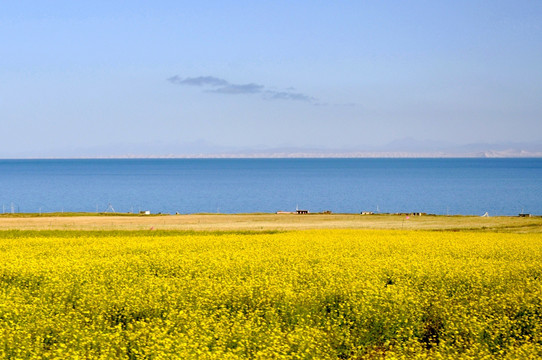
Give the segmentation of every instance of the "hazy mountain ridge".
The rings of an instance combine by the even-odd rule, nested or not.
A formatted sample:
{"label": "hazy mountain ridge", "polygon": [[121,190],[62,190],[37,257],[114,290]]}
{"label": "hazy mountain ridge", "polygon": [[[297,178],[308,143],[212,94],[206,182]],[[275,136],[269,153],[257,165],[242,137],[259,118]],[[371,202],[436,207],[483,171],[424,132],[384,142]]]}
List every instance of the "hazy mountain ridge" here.
{"label": "hazy mountain ridge", "polygon": [[479,143],[457,145],[427,140],[406,139],[399,139],[382,146],[368,146],[337,148],[329,148],[313,146],[249,147],[222,146],[208,143],[202,140],[195,142],[180,144],[152,142],[144,144],[120,144],[74,149],[53,149],[46,151],[29,151],[25,153],[13,154],[6,154],[1,158],[310,158],[450,158],[454,157],[485,158],[542,157],[542,142],[516,143],[497,143],[493,144]]}

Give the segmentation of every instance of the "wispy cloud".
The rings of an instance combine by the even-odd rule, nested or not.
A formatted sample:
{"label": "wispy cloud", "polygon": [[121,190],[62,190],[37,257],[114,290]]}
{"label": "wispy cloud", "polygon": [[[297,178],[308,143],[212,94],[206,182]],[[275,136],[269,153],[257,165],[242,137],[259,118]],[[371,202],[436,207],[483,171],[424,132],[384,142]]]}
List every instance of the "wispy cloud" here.
{"label": "wispy cloud", "polygon": [[308,101],[306,102],[316,102],[316,98],[300,93],[293,92],[289,91],[266,91],[266,98],[272,99],[283,100]]}
{"label": "wispy cloud", "polygon": [[219,87],[209,91],[212,92],[226,94],[252,94],[261,93],[264,88],[264,86],[256,84],[251,83],[249,84],[227,84],[229,85]]}
{"label": "wispy cloud", "polygon": [[225,80],[211,76],[206,76],[182,78],[178,76],[173,76],[168,79],[168,81],[174,84],[182,85],[195,86],[223,86],[230,84]]}
{"label": "wispy cloud", "polygon": [[263,85],[254,83],[240,84],[231,83],[227,80],[212,76],[207,76],[189,77],[183,78],[177,75],[176,75],[166,79],[172,84],[184,86],[192,86],[204,88],[205,92],[236,95],[245,94],[260,94],[265,100],[286,100],[307,102],[315,104],[319,103],[314,97],[301,93],[293,91],[294,89],[290,87],[283,90],[268,89]]}

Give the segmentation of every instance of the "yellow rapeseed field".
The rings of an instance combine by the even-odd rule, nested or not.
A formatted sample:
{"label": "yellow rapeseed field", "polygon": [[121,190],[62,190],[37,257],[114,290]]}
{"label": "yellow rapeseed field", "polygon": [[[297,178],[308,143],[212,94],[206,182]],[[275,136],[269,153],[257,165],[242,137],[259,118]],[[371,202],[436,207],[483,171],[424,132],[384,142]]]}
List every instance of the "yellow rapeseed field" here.
{"label": "yellow rapeseed field", "polygon": [[211,233],[152,231],[0,231],[0,359],[396,359],[481,359],[485,358],[524,359],[542,357],[542,234],[526,234],[371,230],[310,230],[300,231],[251,233],[247,232]]}

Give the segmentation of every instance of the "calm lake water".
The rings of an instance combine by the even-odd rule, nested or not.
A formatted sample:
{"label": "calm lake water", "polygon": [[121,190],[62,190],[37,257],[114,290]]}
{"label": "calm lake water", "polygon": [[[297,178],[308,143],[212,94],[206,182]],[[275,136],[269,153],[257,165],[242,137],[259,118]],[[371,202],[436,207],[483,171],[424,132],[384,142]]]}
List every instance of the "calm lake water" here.
{"label": "calm lake water", "polygon": [[176,213],[218,212],[222,213],[271,212],[282,210],[308,209],[312,212],[328,210],[335,212],[357,213],[361,211],[388,212],[423,212],[439,214],[516,215],[523,212],[542,215],[542,159],[121,159],[101,160],[0,160],[0,204],[2,212],[51,212],[64,211],[91,212],[107,210],[109,204],[118,212],[149,210],[153,212]]}

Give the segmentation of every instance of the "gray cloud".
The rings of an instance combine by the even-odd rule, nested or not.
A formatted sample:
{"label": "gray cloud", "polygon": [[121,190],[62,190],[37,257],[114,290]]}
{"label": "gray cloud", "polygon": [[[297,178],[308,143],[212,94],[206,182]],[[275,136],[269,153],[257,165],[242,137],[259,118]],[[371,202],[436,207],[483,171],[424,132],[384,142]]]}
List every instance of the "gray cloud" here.
{"label": "gray cloud", "polygon": [[264,86],[256,84],[251,83],[249,84],[238,85],[234,84],[229,84],[226,86],[220,87],[209,91],[211,92],[227,94],[250,94],[261,93],[264,88]]}
{"label": "gray cloud", "polygon": [[197,86],[226,86],[230,84],[226,80],[211,76],[203,76],[190,78],[182,78],[176,75],[177,76],[169,77],[168,81],[174,84],[182,85]]}
{"label": "gray cloud", "polygon": [[243,84],[237,84],[231,83],[227,80],[212,76],[204,76],[183,78],[177,75],[175,75],[167,79],[170,83],[185,86],[195,86],[205,88],[205,92],[236,95],[245,94],[261,94],[264,99],[269,100],[280,100],[301,101],[316,104],[318,103],[317,99],[311,96],[297,92],[293,92],[294,88],[290,87],[284,90],[280,90],[268,89],[263,85],[253,83]]}

